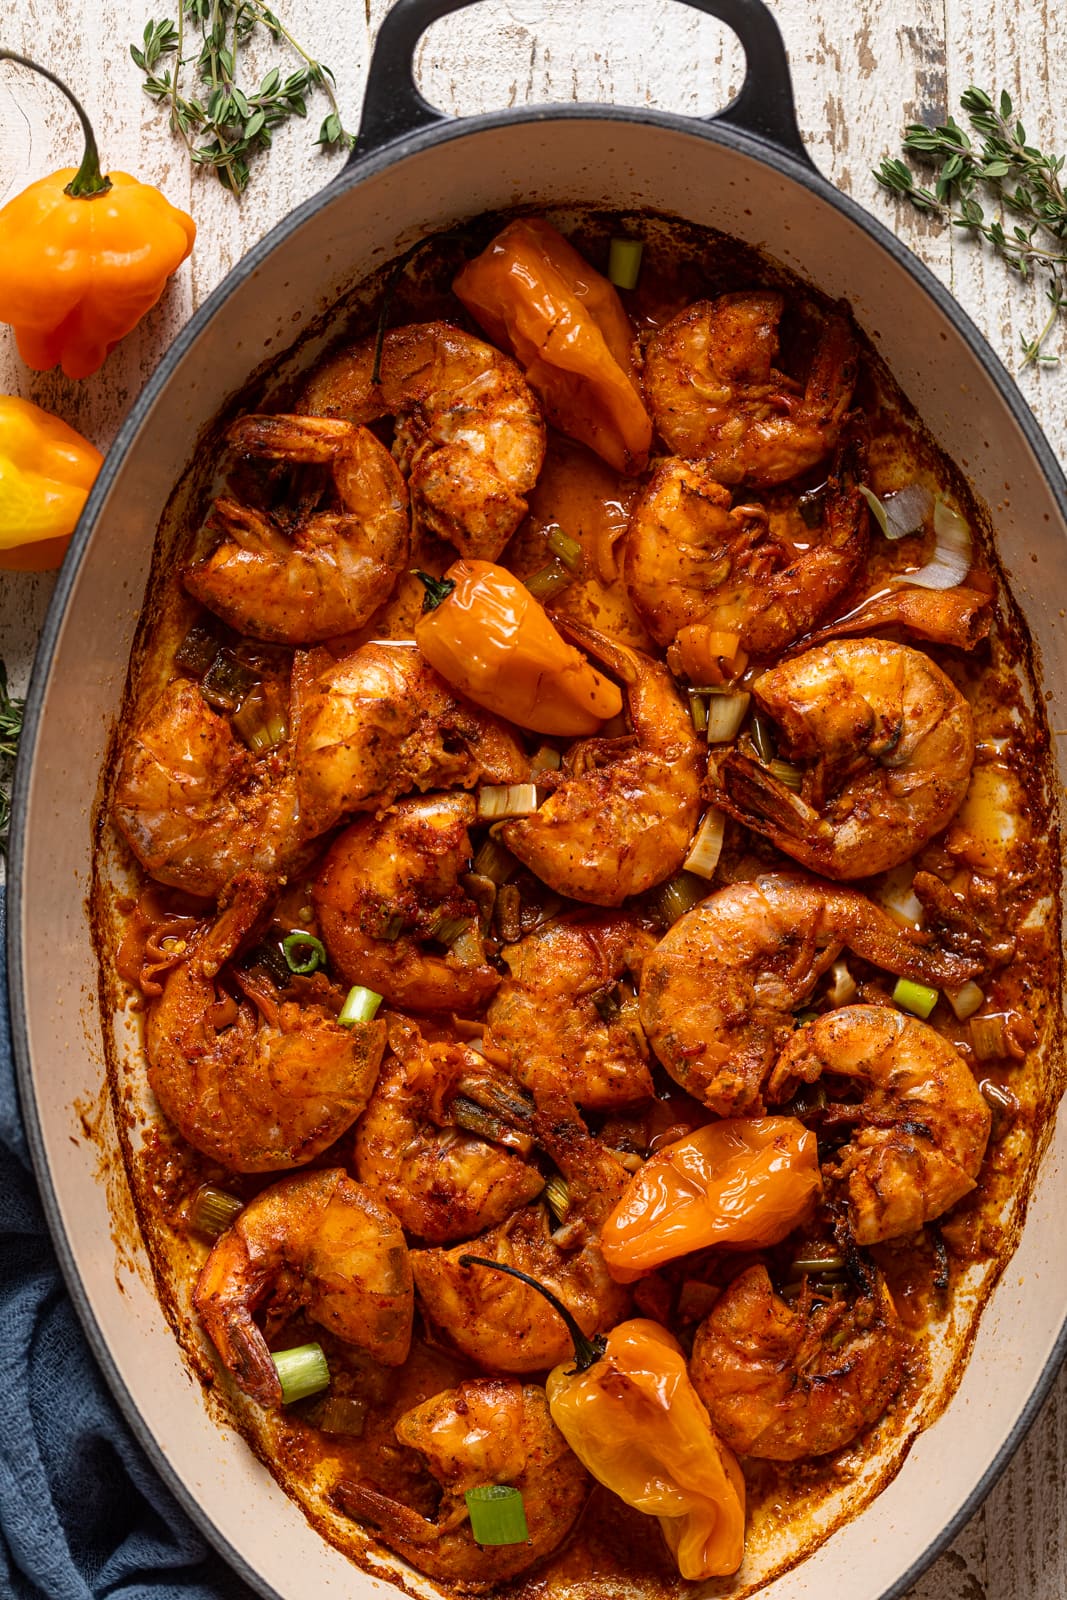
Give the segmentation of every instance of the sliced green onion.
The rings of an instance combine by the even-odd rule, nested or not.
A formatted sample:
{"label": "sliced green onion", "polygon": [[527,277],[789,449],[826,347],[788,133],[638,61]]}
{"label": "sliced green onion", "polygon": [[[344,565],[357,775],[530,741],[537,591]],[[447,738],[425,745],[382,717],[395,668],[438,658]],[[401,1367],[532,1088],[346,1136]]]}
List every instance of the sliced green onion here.
{"label": "sliced green onion", "polygon": [[288,1405],[321,1391],[329,1386],[330,1375],[324,1352],[318,1343],[312,1343],[286,1350],[271,1353],[281,1386],[283,1404]]}
{"label": "sliced green onion", "polygon": [[559,1174],[554,1174],[546,1183],[544,1197],[556,1221],[561,1224],[565,1222],[571,1208],[570,1188],[566,1180]]}
{"label": "sliced green onion", "polygon": [[780,759],[774,759],[767,764],[767,772],[792,791],[797,793],[801,790],[803,779],[803,770],[793,764]]}
{"label": "sliced green onion", "polygon": [[368,1407],[366,1400],[358,1397],[344,1397],[331,1395],[326,1398],[314,1419],[313,1425],[320,1431],[327,1434],[359,1437],[363,1435]]}
{"label": "sliced green onion", "polygon": [[890,537],[888,519],[885,507],[877,495],[866,485],[861,484],[856,487],[867,503],[884,537]]}
{"label": "sliced green onion", "polygon": [[433,939],[450,948],[459,937],[472,926],[473,918],[469,916],[449,917],[439,908],[425,930],[425,937]]}
{"label": "sliced green onion", "polygon": [[543,603],[553,598],[573,581],[573,575],[561,560],[554,557],[552,561],[524,580],[525,587],[536,600]]}
{"label": "sliced green onion", "polygon": [[490,880],[498,886],[505,884],[514,874],[518,866],[517,860],[506,848],[490,835],[484,840],[475,857],[473,869],[476,874]]}
{"label": "sliced green onion", "polygon": [[924,1020],[928,1018],[935,1006],[939,997],[939,991],[922,984],[901,977],[895,985],[892,995],[892,1002],[900,1008]]}
{"label": "sliced green onion", "polygon": [[840,957],[833,965],[831,971],[833,982],[828,994],[831,1005],[837,1007],[850,1004],[858,992],[858,987],[845,959]]}
{"label": "sliced green onion", "polygon": [[578,574],[582,564],[582,549],[581,544],[558,526],[554,526],[548,531],[547,544],[550,551],[573,574]]}
{"label": "sliced green onion", "polygon": [[610,242],[608,268],[607,276],[610,282],[618,288],[633,290],[636,286],[639,278],[643,249],[643,241],[620,237],[613,237]]}
{"label": "sliced green onion", "polygon": [[258,681],[253,672],[237,659],[231,650],[224,648],[219,650],[201,680],[201,693],[208,704],[218,711],[230,713],[237,711],[245,698]]}
{"label": "sliced green onion", "polygon": [[891,581],[896,585],[912,585],[935,590],[951,589],[962,583],[971,565],[973,553],[973,542],[970,527],[960,515],[938,495],[934,505],[933,522],[936,544],[932,560],[916,572],[898,573]]}
{"label": "sliced green onion", "polygon": [[707,740],[708,744],[730,742],[737,737],[748,710],[751,698],[749,692],[729,691],[711,696],[707,708]]}
{"label": "sliced green onion", "polygon": [[343,1026],[352,1026],[358,1023],[371,1021],[375,1016],[384,997],[370,989],[359,985],[351,987],[337,1019],[338,1023]]}
{"label": "sliced green onion", "polygon": [[463,965],[470,966],[480,965],[484,959],[484,949],[481,937],[473,923],[455,938],[450,947],[451,954]]}
{"label": "sliced green onion", "polygon": [[219,634],[211,624],[201,622],[195,624],[189,629],[175,655],[174,666],[200,680],[211,665],[220,649],[222,641]]}
{"label": "sliced green onion", "polygon": [[683,865],[685,870],[705,879],[710,879],[716,870],[720,856],[724,837],[725,814],[713,807],[706,812]]}
{"label": "sliced green onion", "polygon": [[205,1183],[197,1189],[190,1204],[188,1215],[190,1227],[207,1238],[217,1238],[228,1231],[236,1217],[244,1207],[244,1201],[226,1191]]}
{"label": "sliced green onion", "polygon": [[962,1022],[972,1017],[985,1002],[985,994],[972,979],[958,989],[944,991],[957,1019]]}
{"label": "sliced green onion", "polygon": [[500,938],[504,943],[515,943],[522,937],[521,914],[521,896],[518,886],[509,883],[500,886],[494,911],[495,924]]}
{"label": "sliced green onion", "polygon": [[304,975],[313,973],[326,963],[327,955],[324,945],[316,936],[305,931],[297,930],[286,936],[282,942],[282,950],[289,969],[293,974]]}
{"label": "sliced green onion", "polygon": [[477,797],[477,818],[484,821],[530,816],[537,812],[543,797],[537,786],[531,783],[511,785],[493,785],[480,787]]}
{"label": "sliced green onion", "polygon": [[529,1537],[522,1493],[511,1486],[495,1485],[482,1485],[465,1492],[465,1498],[469,1513],[472,1536],[477,1544],[489,1546],[513,1545],[526,1542]]}
{"label": "sliced green onion", "polygon": [[558,771],[562,764],[562,756],[560,751],[552,745],[543,744],[538,748],[530,762],[531,772],[535,774],[545,771]]}
{"label": "sliced green onion", "polygon": [[831,1274],[843,1271],[846,1266],[845,1258],[837,1254],[822,1256],[810,1254],[799,1256],[792,1261],[789,1268],[791,1275],[808,1273]]}
{"label": "sliced green onion", "polygon": [[977,1058],[983,1061],[1005,1056],[1009,1054],[1005,1025],[1005,1018],[1003,1014],[992,1014],[984,1016],[972,1016],[969,1023],[972,1048]]}
{"label": "sliced green onion", "polygon": [[654,895],[653,904],[655,913],[667,928],[671,926],[707,895],[707,884],[701,878],[683,871],[666,881]]}
{"label": "sliced green onion", "polygon": [[270,698],[261,683],[252,687],[231,719],[233,727],[247,747],[256,755],[285,742],[289,735],[288,722],[282,710],[271,703]]}
{"label": "sliced green onion", "polygon": [[694,729],[698,733],[704,733],[708,726],[708,703],[704,695],[693,690],[689,690],[688,694],[690,714]]}
{"label": "sliced green onion", "polygon": [[766,767],[775,759],[776,749],[772,725],[767,717],[758,711],[751,719],[750,732],[753,744],[760,762]]}

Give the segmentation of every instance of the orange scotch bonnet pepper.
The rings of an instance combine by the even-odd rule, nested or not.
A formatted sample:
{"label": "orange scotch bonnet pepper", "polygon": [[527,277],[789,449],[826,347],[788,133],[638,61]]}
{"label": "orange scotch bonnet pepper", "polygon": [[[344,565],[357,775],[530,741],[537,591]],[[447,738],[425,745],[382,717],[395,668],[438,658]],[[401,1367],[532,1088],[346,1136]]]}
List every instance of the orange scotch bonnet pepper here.
{"label": "orange scotch bonnet pepper", "polygon": [[99,451],[66,423],[28,401],[14,396],[0,396],[0,568],[11,570],[45,570],[59,566],[103,459]]}
{"label": "orange scotch bonnet pepper", "polygon": [[606,1336],[586,1337],[566,1307],[547,1289],[525,1273],[485,1258],[464,1254],[460,1265],[487,1267],[521,1279],[544,1295],[566,1322],[575,1347],[575,1362],[564,1361],[550,1373],[545,1385],[551,1416],[572,1450],[594,1478],[635,1509],[656,1517],[683,1579],[698,1580],[736,1573],[744,1556],[745,1482],[736,1458],[715,1433],[707,1411],[690,1380],[683,1351],[672,1335],[657,1322],[639,1318],[620,1323]]}
{"label": "orange scotch bonnet pepper", "polygon": [[452,289],[494,343],[513,352],[544,405],[550,424],[590,447],[618,471],[636,474],[645,468],[652,437],[651,422],[638,389],[631,356],[633,329],[614,286],[584,259],[557,230],[542,219],[532,218],[511,223],[455,278]]}
{"label": "orange scotch bonnet pepper", "polygon": [[822,1190],[816,1136],[794,1117],[717,1120],[662,1148],[640,1167],[602,1228],[599,1245],[610,1273],[619,1282],[629,1282],[673,1258],[717,1244],[762,1247],[776,1243],[811,1216]]}
{"label": "orange scotch bonnet pepper", "polygon": [[427,591],[415,630],[416,643],[426,660],[455,688],[483,708],[534,732],[568,736],[590,735],[623,709],[621,691],[591,666],[581,652],[562,638],[537,600],[509,571],[486,561],[459,561],[449,567],[442,581],[419,573]]}
{"label": "orange scotch bonnet pepper", "polygon": [[0,51],[0,58],[29,67],[60,88],[77,111],[85,137],[85,151],[80,168],[66,168],[33,183],[0,209],[0,233],[5,247],[0,256],[0,320],[13,326],[21,358],[35,370],[48,370],[58,363],[69,378],[82,378],[96,371],[113,348],[159,299],[170,276],[191,251],[196,231],[192,218],[170,204],[158,190],[118,171],[103,176],[92,128],[77,98],[53,73],[9,51]]}

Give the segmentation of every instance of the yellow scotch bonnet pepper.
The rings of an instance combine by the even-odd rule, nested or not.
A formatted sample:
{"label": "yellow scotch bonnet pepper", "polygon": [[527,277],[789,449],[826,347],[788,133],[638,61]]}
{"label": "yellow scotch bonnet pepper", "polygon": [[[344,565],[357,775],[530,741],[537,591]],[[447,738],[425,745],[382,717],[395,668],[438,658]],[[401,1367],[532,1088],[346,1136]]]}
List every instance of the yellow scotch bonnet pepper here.
{"label": "yellow scotch bonnet pepper", "polygon": [[96,141],[84,110],[69,89],[50,72],[13,52],[0,50],[0,60],[10,60],[40,73],[63,92],[79,114],[85,138],[85,151],[80,168],[65,168],[32,184],[0,209],[0,233],[5,245],[0,257],[0,321],[12,325],[22,360],[38,371],[60,365],[69,378],[82,378],[98,370],[111,350],[159,299],[170,276],[191,251],[196,231],[192,217],[172,206],[158,190],[124,173],[101,174]]}
{"label": "yellow scotch bonnet pepper", "polygon": [[671,1334],[654,1320],[638,1318],[619,1324],[606,1336],[587,1337],[558,1297],[525,1273],[486,1258],[464,1254],[460,1265],[485,1267],[520,1279],[543,1294],[565,1321],[574,1343],[575,1359],[558,1364],[545,1382],[550,1414],[567,1443],[592,1476],[635,1509],[656,1517],[683,1579],[699,1580],[736,1573],[744,1557],[745,1482],[736,1458],[714,1431],[708,1413],[689,1377],[683,1351]]}
{"label": "yellow scotch bonnet pepper", "polygon": [[15,570],[45,570],[59,565],[104,457],[98,450],[66,423],[27,400],[12,396],[0,396],[0,568]]}

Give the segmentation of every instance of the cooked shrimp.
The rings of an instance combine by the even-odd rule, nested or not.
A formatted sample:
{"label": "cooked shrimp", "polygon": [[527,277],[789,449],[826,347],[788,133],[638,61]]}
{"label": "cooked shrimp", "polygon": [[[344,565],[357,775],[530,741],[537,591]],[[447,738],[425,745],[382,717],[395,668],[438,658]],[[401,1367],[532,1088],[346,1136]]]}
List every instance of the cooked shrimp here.
{"label": "cooked shrimp", "polygon": [[962,586],[947,590],[931,590],[913,586],[895,588],[870,596],[844,616],[821,627],[808,640],[808,647],[845,635],[878,633],[886,628],[896,628],[934,643],[971,651],[988,635],[992,622],[992,595],[981,589]]}
{"label": "cooked shrimp", "polygon": [[410,1344],[414,1305],[411,1270],[403,1233],[391,1211],[369,1191],[335,1167],[288,1177],[261,1192],[239,1213],[231,1228],[217,1240],[198,1278],[193,1302],[225,1368],[243,1392],[268,1409],[282,1404],[281,1385],[263,1332],[253,1319],[264,1307],[277,1327],[299,1312],[388,1367],[404,1363]]}
{"label": "cooked shrimp", "polygon": [[466,1357],[490,1369],[518,1373],[545,1371],[571,1354],[571,1342],[560,1318],[536,1291],[504,1274],[459,1264],[467,1250],[526,1272],[552,1290],[567,1306],[587,1334],[608,1330],[624,1317],[629,1305],[628,1291],[610,1278],[599,1248],[599,1228],[619,1200],[629,1180],[629,1173],[586,1129],[567,1096],[544,1074],[534,1084],[538,1109],[532,1125],[538,1140],[567,1180],[570,1206],[563,1229],[553,1236],[544,1207],[526,1207],[467,1247],[412,1252],[412,1267],[419,1296],[426,1313]]}
{"label": "cooked shrimp", "polygon": [[884,970],[934,986],[963,984],[978,968],[960,955],[927,948],[860,893],[790,874],[767,874],[715,891],[676,922],[644,964],[640,989],[640,1018],[656,1056],[680,1085],[722,1117],[758,1113],[763,1107],[762,1086],[795,1026],[793,1011],[810,996],[818,980],[845,947]]}
{"label": "cooked shrimp", "polygon": [[189,592],[241,633],[263,640],[294,644],[322,641],[361,627],[388,597],[399,574],[408,565],[410,529],[406,484],[388,451],[366,428],[327,418],[283,415],[241,417],[228,432],[229,443],[242,455],[286,462],[329,465],[339,510],[313,510],[285,529],[273,516],[223,497],[215,502],[211,521],[223,536],[212,554],[183,574]]}
{"label": "cooked shrimp", "polygon": [[463,699],[432,669],[413,645],[371,642],[338,661],[325,650],[297,655],[293,675],[294,727],[294,764],[302,824],[308,835],[319,836],[352,811],[379,810],[410,790],[471,786],[480,781],[508,785],[529,779],[529,759],[516,735],[493,716]]}
{"label": "cooked shrimp", "polygon": [[[589,1484],[588,1476],[552,1421],[543,1388],[500,1378],[479,1378],[434,1396],[398,1418],[395,1431],[400,1444],[419,1453],[444,1492],[434,1520],[361,1483],[341,1481],[331,1498],[348,1515],[375,1528],[381,1540],[417,1570],[466,1592],[489,1588],[526,1570],[562,1543],[582,1508]],[[464,1496],[469,1488],[504,1483],[521,1491],[529,1538],[518,1544],[487,1546],[475,1543]]]}
{"label": "cooked shrimp", "polygon": [[685,860],[699,818],[702,745],[667,669],[641,652],[572,621],[558,620],[571,640],[603,663],[625,683],[632,735],[616,739],[592,738],[572,745],[563,762],[564,780],[534,815],[502,824],[498,832],[512,852],[556,893],[610,908],[670,877]]}
{"label": "cooked shrimp", "polygon": [[[541,1193],[545,1179],[522,1155],[467,1130],[471,1121],[485,1125],[477,1100],[464,1100],[465,1080],[470,1080],[475,1096],[484,1090],[484,1079],[491,1071],[483,1057],[456,1042],[424,1040],[416,1024],[397,1015],[389,1019],[390,1056],[357,1128],[354,1153],[356,1175],[389,1205],[405,1229],[434,1245],[465,1239],[497,1223]],[[502,1081],[499,1092],[506,1094],[509,1080]]]}
{"label": "cooked shrimp", "polygon": [[[477,922],[477,907],[457,882],[468,869],[472,852],[468,829],[475,819],[476,803],[469,793],[452,793],[400,800],[380,817],[361,817],[336,839],[323,863],[312,891],[321,931],[335,968],[348,983],[364,985],[383,995],[390,1004],[420,1013],[447,1010],[467,1013],[482,1004],[499,984],[500,974],[486,963]],[[436,932],[465,922],[469,925],[453,947],[435,954],[424,942],[433,940]]]}
{"label": "cooked shrimp", "polygon": [[255,756],[236,737],[229,719],[210,709],[195,682],[177,678],[140,714],[124,739],[112,803],[113,820],[146,871],[160,882],[200,895],[215,895],[242,869],[282,874],[304,852],[297,826],[296,792],[287,744]]}
{"label": "cooked shrimp", "polygon": [[780,1462],[821,1455],[840,1449],[883,1413],[905,1378],[908,1345],[888,1291],[878,1278],[871,1291],[849,1302],[843,1299],[813,1304],[807,1289],[793,1307],[774,1293],[766,1267],[755,1264],[730,1283],[696,1333],[689,1373],[719,1435],[737,1453]]}
{"label": "cooked shrimp", "polygon": [[645,396],[656,428],[674,454],[690,459],[703,458],[718,483],[780,484],[815,467],[834,448],[850,404],[857,371],[857,349],[845,315],[836,312],[825,319],[804,388],[775,369],[783,295],[768,289],[727,294],[696,302],[655,333],[647,346],[644,377]]}
{"label": "cooked shrimp", "polygon": [[636,1016],[636,998],[620,994],[619,980],[626,974],[639,978],[643,960],[654,947],[655,939],[630,916],[585,914],[547,924],[501,952],[510,972],[492,999],[487,1015],[490,1043],[508,1053],[513,1073],[525,1084],[545,1068],[554,1073],[579,1105],[594,1110],[606,1110],[647,1101],[654,1095],[643,1034]]}
{"label": "cooked shrimp", "polygon": [[[218,973],[261,926],[269,904],[267,884],[258,874],[240,874],[217,920],[189,941],[188,949],[166,974],[160,998],[150,1007],[145,1031],[149,1082],[167,1116],[194,1148],[235,1172],[266,1172],[302,1165],[326,1149],[355,1122],[370,1098],[385,1046],[385,1023],[380,1021],[343,1027],[335,1019],[341,996],[334,996],[334,1010],[311,999],[281,1000],[271,980],[253,971],[232,970],[232,983],[242,997],[239,1002],[218,985]],[[329,999],[330,986],[320,978],[301,981],[303,990]]]}
{"label": "cooked shrimp", "polygon": [[827,1107],[827,1123],[855,1127],[851,1138],[840,1154],[835,1175],[847,1189],[850,1229],[858,1243],[865,1245],[911,1233],[943,1213],[974,1188],[989,1136],[992,1115],[966,1063],[952,1045],[928,1024],[886,1006],[853,1005],[834,1010],[801,1029],[788,1041],[767,1084],[767,1098],[775,1103],[790,1098],[798,1082],[815,1082],[825,1072],[862,1091],[859,1102]]}
{"label": "cooked shrimp", "polygon": [[825,499],[825,530],[806,551],[787,559],[784,547],[766,536],[766,515],[759,506],[731,507],[731,494],[715,481],[707,464],[671,458],[660,465],[632,511],[625,542],[624,576],[633,604],[656,642],[669,646],[683,626],[701,625],[737,635],[741,646],[752,655],[776,655],[808,631],[839,594],[858,578],[868,550],[870,513],[855,485],[852,467],[842,459],[829,482]]}
{"label": "cooked shrimp", "polygon": [[408,481],[417,522],[450,543],[465,557],[495,561],[528,511],[525,497],[537,481],[545,454],[545,429],[540,406],[517,363],[485,342],[443,321],[396,328],[384,334],[378,383],[374,383],[375,337],[343,351],[316,371],[303,401],[304,410],[366,423],[388,415],[397,420],[393,451]]}
{"label": "cooked shrimp", "polygon": [[974,732],[970,707],[952,682],[930,658],[908,646],[862,638],[817,647],[760,675],[752,687],[758,703],[779,726],[789,759],[812,762],[797,794],[761,765],[733,749],[713,758],[709,766],[710,796],[716,804],[808,868],[834,879],[865,878],[908,860],[952,819],[966,795],[974,757]]}

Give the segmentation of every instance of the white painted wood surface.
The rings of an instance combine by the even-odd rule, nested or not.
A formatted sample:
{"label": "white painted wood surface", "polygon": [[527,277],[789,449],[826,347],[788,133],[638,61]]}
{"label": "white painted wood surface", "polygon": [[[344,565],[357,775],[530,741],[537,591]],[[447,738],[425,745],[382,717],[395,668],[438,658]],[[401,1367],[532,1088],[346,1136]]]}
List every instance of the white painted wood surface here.
{"label": "white painted wood surface", "polygon": [[[984,250],[887,200],[870,176],[873,164],[898,148],[901,122],[953,110],[968,83],[1010,90],[1032,136],[1059,150],[1067,149],[1067,105],[1060,94],[1067,41],[1067,13],[1053,0],[914,0],[906,10],[870,0],[772,0],[790,55],[801,129],[822,172],[888,223],[942,277],[1003,357],[1062,458],[1067,450],[1067,371],[1019,371],[1019,340],[1044,320],[1041,291],[1013,280]],[[79,383],[26,371],[8,330],[0,328],[0,392],[25,395],[59,414],[104,449],[176,330],[254,241],[334,172],[341,158],[321,156],[311,144],[323,111],[313,105],[307,124],[286,128],[238,203],[209,175],[192,173],[184,151],[141,90],[141,76],[127,53],[149,16],[169,14],[150,0],[104,0],[89,8],[70,0],[28,0],[6,8],[3,44],[48,64],[79,91],[94,122],[105,163],[154,183],[197,218],[198,244],[160,303],[95,376]],[[455,115],[541,100],[600,100],[708,114],[726,101],[741,83],[741,51],[721,25],[664,0],[487,0],[434,26],[419,46],[419,80],[428,99]],[[910,1591],[909,1600],[1064,1600],[1067,1595],[1067,1377],[1063,1374],[1007,1473],[955,1542]],[[0,204],[29,180],[70,162],[76,143],[74,117],[46,83],[0,63]],[[346,122],[355,126],[371,43],[389,0],[285,0],[279,7],[292,31],[335,71]],[[51,578],[0,573],[0,651],[16,685],[24,685],[52,585]]]}

